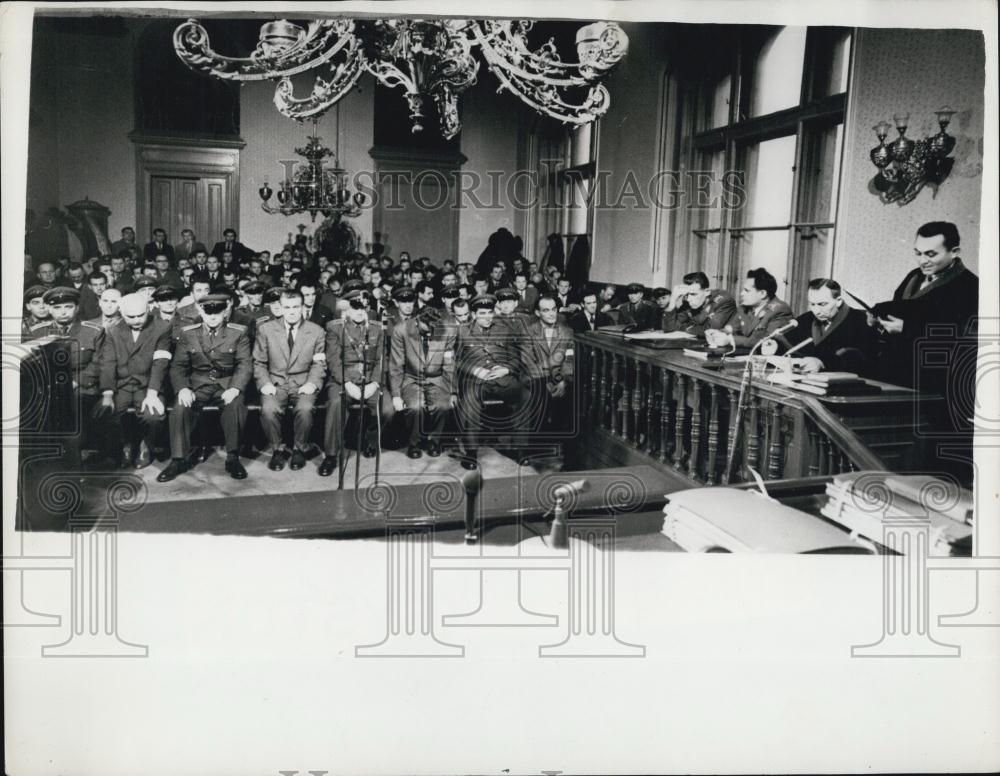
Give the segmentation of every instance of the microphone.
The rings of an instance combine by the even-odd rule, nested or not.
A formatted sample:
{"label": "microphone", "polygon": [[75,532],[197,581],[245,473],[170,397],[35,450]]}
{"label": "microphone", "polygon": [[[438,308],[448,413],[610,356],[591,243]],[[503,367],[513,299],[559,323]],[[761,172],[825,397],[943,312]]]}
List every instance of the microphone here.
{"label": "microphone", "polygon": [[467,473],[462,479],[462,485],[466,495],[465,526],[465,543],[470,545],[476,543],[479,537],[476,528],[476,503],[483,481],[481,471],[477,469]]}
{"label": "microphone", "polygon": [[768,337],[769,338],[782,334],[795,328],[798,326],[797,320],[793,319],[788,323],[772,332]]}
{"label": "microphone", "polygon": [[564,507],[565,501],[575,495],[587,491],[590,483],[585,478],[558,486],[553,493],[555,504],[553,510],[553,520],[548,543],[550,547],[557,549],[565,549],[568,545],[568,535],[567,512]]}

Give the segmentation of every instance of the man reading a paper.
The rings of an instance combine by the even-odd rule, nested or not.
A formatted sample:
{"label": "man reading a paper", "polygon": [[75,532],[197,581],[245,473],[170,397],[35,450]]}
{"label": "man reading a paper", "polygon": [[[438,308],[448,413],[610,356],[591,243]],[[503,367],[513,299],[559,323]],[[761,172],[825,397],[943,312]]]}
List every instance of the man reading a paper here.
{"label": "man reading a paper", "polygon": [[867,325],[865,313],[850,307],[844,303],[841,286],[836,280],[824,278],[810,280],[808,291],[809,311],[797,317],[797,327],[762,343],[761,350],[762,354],[787,353],[802,360],[802,372],[812,373],[821,371],[852,372],[864,377],[874,377],[878,346],[878,340],[872,329]]}

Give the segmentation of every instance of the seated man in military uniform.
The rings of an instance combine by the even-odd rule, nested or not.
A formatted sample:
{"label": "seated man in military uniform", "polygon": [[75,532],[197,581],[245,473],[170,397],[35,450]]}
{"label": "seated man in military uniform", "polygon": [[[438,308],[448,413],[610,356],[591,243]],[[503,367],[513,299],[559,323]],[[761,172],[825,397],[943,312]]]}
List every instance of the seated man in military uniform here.
{"label": "seated man in military uniform", "polygon": [[[325,348],[326,362],[330,378],[328,390],[324,440],[325,456],[318,470],[319,476],[329,476],[336,469],[344,446],[345,402],[362,403],[373,417],[366,423],[366,432],[360,452],[367,458],[375,457],[379,445],[377,416],[381,395],[380,380],[385,370],[383,331],[380,325],[369,320],[369,292],[354,288],[343,295],[347,305],[346,317],[328,322],[326,327]],[[382,423],[387,424],[390,418],[385,416]]]}
{"label": "seated man in military uniform", "polygon": [[643,285],[638,283],[632,283],[626,289],[628,301],[618,307],[618,325],[625,325],[637,330],[646,330],[654,328],[658,314],[656,305],[644,299],[645,289]]}
{"label": "seated man in military uniform", "polygon": [[[144,468],[151,463],[156,436],[166,416],[161,395],[172,358],[172,326],[151,313],[144,294],[134,293],[121,297],[120,308],[122,320],[107,329],[100,355],[100,388],[103,394],[102,408],[112,413],[112,429],[116,437],[122,434],[122,424],[127,410],[132,409],[139,424],[141,435],[138,454],[135,460],[135,468]],[[122,467],[131,467],[134,447],[130,433],[125,435],[121,461]]]}
{"label": "seated man in military uniform", "polygon": [[65,346],[69,357],[68,366],[72,382],[69,406],[65,408],[71,415],[60,419],[63,430],[73,432],[66,445],[70,466],[78,467],[81,462],[81,447],[85,433],[90,427],[90,416],[98,399],[99,371],[99,361],[97,357],[103,344],[105,332],[99,324],[78,320],[80,292],[70,287],[54,287],[44,293],[42,299],[51,317],[31,327],[27,340],[37,340],[49,337]]}
{"label": "seated man in military uniform", "polygon": [[443,324],[440,311],[428,306],[416,316],[395,327],[391,339],[389,366],[389,382],[394,410],[406,413],[408,440],[407,456],[412,459],[421,458],[422,452],[420,444],[423,439],[429,456],[434,457],[441,455],[440,437],[448,411],[458,403],[454,358],[457,338],[457,327]]}
{"label": "seated man in military uniform", "polygon": [[730,322],[737,313],[735,300],[729,292],[721,289],[710,289],[708,277],[702,271],[685,274],[682,284],[675,287],[663,315],[662,328],[665,332],[682,332],[701,337],[708,329],[722,330]]}
{"label": "seated man in military uniform", "polygon": [[231,298],[225,294],[208,294],[198,301],[202,322],[182,327],[176,346],[170,373],[171,382],[177,396],[170,418],[171,462],[157,478],[161,482],[168,482],[188,470],[191,438],[197,416],[202,407],[209,405],[219,406],[227,454],[225,469],[233,479],[242,480],[248,476],[239,458],[240,440],[247,414],[243,395],[252,374],[252,363],[249,337],[245,326],[225,321]]}
{"label": "seated man in military uniform", "polygon": [[523,345],[515,340],[507,326],[494,324],[496,297],[490,294],[482,294],[472,302],[474,320],[459,330],[457,365],[461,414],[467,437],[467,454],[462,461],[462,467],[471,470],[477,468],[479,439],[484,426],[483,417],[484,402],[491,400],[500,400],[513,407],[513,424],[515,433],[522,431],[525,424],[523,409],[525,402],[525,392],[520,373]]}
{"label": "seated man in military uniform", "polygon": [[740,300],[741,308],[732,322],[721,329],[708,328],[705,333],[708,344],[712,347],[726,347],[753,348],[758,342],[793,320],[793,314],[788,304],[776,297],[777,282],[773,275],[761,267],[749,271],[740,292]]}

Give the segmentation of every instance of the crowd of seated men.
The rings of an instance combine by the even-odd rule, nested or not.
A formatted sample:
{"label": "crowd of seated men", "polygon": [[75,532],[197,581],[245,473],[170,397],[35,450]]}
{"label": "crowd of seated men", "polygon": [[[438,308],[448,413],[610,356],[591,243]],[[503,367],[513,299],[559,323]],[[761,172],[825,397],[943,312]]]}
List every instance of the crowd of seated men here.
{"label": "crowd of seated men", "polygon": [[[109,255],[79,263],[41,258],[25,275],[23,340],[73,340],[74,389],[85,425],[104,464],[114,449],[122,452],[117,466],[146,468],[168,435],[170,459],[157,478],[169,482],[209,456],[197,433],[202,408],[218,409],[227,454],[225,469],[235,480],[247,477],[239,456],[246,451],[248,406],[257,407],[272,470],[303,470],[310,450],[314,415],[325,407],[319,476],[336,472],[345,450],[345,425],[353,409],[362,416],[359,453],[372,458],[385,440],[380,435],[398,414],[409,458],[442,455],[442,438],[460,428],[460,465],[475,469],[489,406],[500,404],[511,410],[511,428],[521,440],[549,432],[557,439],[573,423],[574,334],[612,325],[690,333],[715,348],[761,347],[767,353],[795,351],[805,370],[850,371],[912,385],[919,379],[913,363],[914,344],[930,324],[951,323],[962,334],[978,309],[978,278],[961,264],[958,229],[945,221],[920,226],[914,244],[917,267],[903,278],[892,299],[863,312],[846,304],[844,288],[835,280],[821,277],[808,284],[808,309],[786,330],[795,313],[777,296],[777,280],[762,268],[749,271],[736,298],[726,289],[712,289],[704,272],[690,273],[675,288],[647,290],[634,282],[621,289],[611,283],[574,288],[558,266],[540,268],[519,255],[494,257],[489,267],[445,260],[438,268],[426,256],[415,261],[404,251],[394,260],[380,249],[335,261],[298,243],[273,252],[250,250],[228,228],[210,251],[187,229],[173,246],[162,228],[140,249],[128,227]],[[281,421],[287,412],[293,422],[288,440]],[[921,390],[945,389],[926,382]]]}

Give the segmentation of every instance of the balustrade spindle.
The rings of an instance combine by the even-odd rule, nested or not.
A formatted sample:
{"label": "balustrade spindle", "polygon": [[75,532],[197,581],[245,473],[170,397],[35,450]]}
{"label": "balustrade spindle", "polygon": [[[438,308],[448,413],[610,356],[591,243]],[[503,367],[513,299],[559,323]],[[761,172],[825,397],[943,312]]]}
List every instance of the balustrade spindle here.
{"label": "balustrade spindle", "polygon": [[[722,450],[722,459],[728,464],[730,453],[730,449],[734,444],[736,440],[736,430],[738,398],[738,391],[733,388],[727,388],[729,421],[727,425],[727,438]],[[730,481],[730,474],[728,465],[725,465],[720,480],[721,485],[728,485]],[[739,450],[734,450],[734,458],[739,455]]]}
{"label": "balustrade spindle", "polygon": [[602,389],[601,370],[602,361],[601,356],[601,351],[595,346],[591,346],[590,377],[590,398],[591,402],[590,411],[587,416],[595,426],[599,426],[603,425],[603,419],[601,416],[602,400],[601,387]]}
{"label": "balustrade spindle", "polygon": [[611,433],[616,436],[621,437],[619,409],[619,366],[621,358],[618,353],[612,354],[611,367],[610,402],[611,410]]}
{"label": "balustrade spindle", "polygon": [[684,435],[684,423],[687,410],[686,394],[688,381],[688,376],[678,373],[676,385],[676,403],[674,423],[674,431],[675,447],[673,457],[674,466],[678,469],[682,469],[685,454]]}
{"label": "balustrade spindle", "polygon": [[752,468],[759,471],[760,440],[759,436],[760,422],[760,401],[755,397],[751,396],[750,401],[750,414],[749,427],[746,431],[747,467]]}
{"label": "balustrade spindle", "polygon": [[767,465],[767,479],[780,479],[783,467],[783,438],[782,429],[783,419],[782,415],[783,409],[782,404],[772,403],[772,420],[769,441]]}
{"label": "balustrade spindle", "polygon": [[832,473],[832,466],[830,445],[830,441],[822,431],[819,435],[819,474],[825,476]]}
{"label": "balustrade spindle", "polygon": [[720,388],[713,384],[708,387],[711,394],[708,427],[707,445],[706,484],[715,485],[719,436],[719,398]]}
{"label": "balustrade spindle", "polygon": [[648,425],[642,421],[648,409],[643,399],[646,369],[647,365],[639,360],[635,360],[634,383],[632,396],[633,426],[633,443],[638,450],[643,450],[648,438]]}
{"label": "balustrade spindle", "polygon": [[693,479],[698,479],[699,473],[698,469],[702,431],[702,422],[701,401],[704,385],[696,378],[691,378],[692,387],[691,394],[691,437],[690,454],[688,464],[688,475]]}
{"label": "balustrade spindle", "polygon": [[820,457],[819,442],[819,435],[815,428],[809,423],[808,433],[809,447],[809,455],[808,476],[815,476],[819,474]]}
{"label": "balustrade spindle", "polygon": [[632,420],[632,392],[630,387],[631,373],[630,367],[633,363],[633,358],[626,356],[623,359],[622,403],[623,411],[622,410],[621,428],[622,432],[621,437],[624,441],[629,442],[634,431]]}
{"label": "balustrade spindle", "polygon": [[673,373],[664,367],[661,371],[661,407],[659,449],[658,460],[664,463],[669,462],[669,451],[670,431],[673,383]]}

